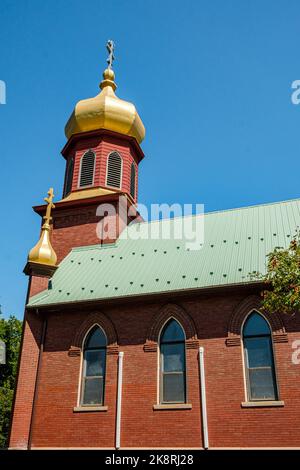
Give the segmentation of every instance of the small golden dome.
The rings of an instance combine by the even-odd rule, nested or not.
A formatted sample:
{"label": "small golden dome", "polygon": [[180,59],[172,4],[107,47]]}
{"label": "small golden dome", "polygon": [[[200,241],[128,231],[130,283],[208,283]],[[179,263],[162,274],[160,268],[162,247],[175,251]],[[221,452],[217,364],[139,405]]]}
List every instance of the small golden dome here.
{"label": "small golden dome", "polygon": [[30,250],[28,257],[28,262],[38,263],[44,265],[55,266],[57,261],[57,256],[51,244],[49,235],[50,229],[50,223],[52,219],[51,214],[51,210],[55,207],[53,203],[53,199],[54,195],[53,192],[53,188],[50,188],[48,192],[48,197],[43,199],[47,202],[46,216],[45,214],[44,218],[44,222],[41,233],[40,238],[36,245]]}
{"label": "small golden dome", "polygon": [[57,261],[57,257],[52,246],[50,241],[49,234],[50,227],[48,224],[44,224],[42,230],[41,236],[38,242],[30,251],[28,257],[28,261],[45,265],[55,266]]}
{"label": "small golden dome", "polygon": [[145,128],[141,120],[135,107],[132,103],[120,99],[114,94],[117,87],[115,80],[115,75],[113,70],[109,67],[103,72],[103,80],[100,84],[101,92],[96,96],[92,98],[79,101],[76,106],[67,123],[65,129],[65,134],[68,139],[74,134],[101,129],[105,129],[134,137],[140,144],[145,136]]}

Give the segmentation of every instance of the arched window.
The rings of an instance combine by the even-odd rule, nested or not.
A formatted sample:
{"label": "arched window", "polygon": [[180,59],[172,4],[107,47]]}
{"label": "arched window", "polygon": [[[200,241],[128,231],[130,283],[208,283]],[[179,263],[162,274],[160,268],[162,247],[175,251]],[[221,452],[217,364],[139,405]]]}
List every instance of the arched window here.
{"label": "arched window", "polygon": [[79,187],[83,187],[92,185],[93,183],[94,177],[95,155],[93,151],[92,150],[88,150],[83,156],[81,160],[80,176],[80,180]]}
{"label": "arched window", "polygon": [[122,170],[122,159],[118,152],[113,152],[108,156],[107,167],[107,175],[106,180],[107,186],[115,187],[117,188],[121,188]]}
{"label": "arched window", "polygon": [[268,322],[258,312],[254,312],[249,315],[243,327],[243,336],[244,356],[246,377],[247,387],[248,401],[277,400],[277,390],[275,373],[272,341],[271,332]]}
{"label": "arched window", "polygon": [[66,174],[65,185],[65,189],[64,194],[65,196],[71,192],[72,186],[73,175],[74,167],[74,158],[70,158],[67,163]]}
{"label": "arched window", "polygon": [[132,163],[131,166],[130,183],[130,193],[133,199],[134,197],[135,199],[136,187],[136,171],[134,163]]}
{"label": "arched window", "polygon": [[99,326],[94,326],[87,336],[84,344],[83,357],[82,385],[81,390],[81,405],[103,405],[104,399],[105,372],[106,362],[106,350],[107,342],[106,337],[103,331]]}
{"label": "arched window", "polygon": [[172,319],[165,325],[161,334],[160,343],[160,403],[186,403],[186,383],[185,350],[185,336],[182,328],[176,320]]}

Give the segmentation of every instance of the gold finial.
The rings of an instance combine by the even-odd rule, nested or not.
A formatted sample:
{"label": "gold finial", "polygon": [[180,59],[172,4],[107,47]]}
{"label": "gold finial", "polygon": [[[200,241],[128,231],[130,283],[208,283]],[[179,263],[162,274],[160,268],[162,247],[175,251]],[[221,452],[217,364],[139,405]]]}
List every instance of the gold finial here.
{"label": "gold finial", "polygon": [[106,46],[107,50],[109,53],[107,60],[108,66],[103,73],[103,78],[104,80],[99,85],[101,89],[102,89],[109,86],[115,91],[117,87],[117,86],[114,81],[115,77],[114,71],[112,69],[113,62],[115,58],[114,54],[115,44],[113,40],[108,40]]}
{"label": "gold finial", "polygon": [[28,262],[37,263],[43,265],[55,266],[57,261],[57,256],[51,244],[50,239],[49,233],[50,229],[50,223],[52,219],[51,212],[54,207],[53,200],[54,197],[53,188],[50,188],[48,192],[48,197],[43,199],[47,202],[47,207],[45,216],[43,218],[44,221],[39,241],[30,251],[28,257]]}

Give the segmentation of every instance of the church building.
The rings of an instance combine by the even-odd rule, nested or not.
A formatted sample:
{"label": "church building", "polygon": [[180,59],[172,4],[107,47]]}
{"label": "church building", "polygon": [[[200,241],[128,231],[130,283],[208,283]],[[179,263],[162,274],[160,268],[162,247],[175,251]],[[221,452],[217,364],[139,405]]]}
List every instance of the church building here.
{"label": "church building", "polygon": [[144,125],[134,105],[117,97],[115,75],[112,67],[113,43],[108,41],[108,68],[104,71],[98,96],[77,102],[65,128],[67,141],[61,153],[65,161],[65,178],[61,199],[54,199],[54,190],[50,188],[44,204],[35,206],[34,211],[42,218],[40,238],[30,252],[24,271],[29,281],[26,303],[20,361],[10,434],[10,449],[175,449],[300,448],[300,361],[295,360],[295,348],[300,339],[300,317],[261,312],[262,282],[248,275],[253,271],[265,273],[267,254],[277,246],[287,247],[300,223],[300,199],[196,215],[204,223],[204,238],[198,249],[189,249],[185,239],[146,236],[153,229],[160,233],[171,220],[145,221],[137,210],[139,167],[144,157],[141,145],[145,135]]}

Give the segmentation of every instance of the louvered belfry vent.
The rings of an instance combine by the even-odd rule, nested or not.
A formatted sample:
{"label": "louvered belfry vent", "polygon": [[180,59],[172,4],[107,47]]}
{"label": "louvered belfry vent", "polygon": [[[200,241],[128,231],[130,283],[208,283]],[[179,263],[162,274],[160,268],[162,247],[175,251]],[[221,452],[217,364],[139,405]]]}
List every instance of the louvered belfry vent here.
{"label": "louvered belfry vent", "polygon": [[134,197],[135,199],[135,195],[136,189],[135,190],[136,181],[136,172],[134,163],[132,163],[131,167],[130,184],[130,193],[133,199]]}
{"label": "louvered belfry vent", "polygon": [[93,184],[94,176],[94,171],[95,155],[93,151],[92,150],[88,150],[83,156],[81,162],[80,183],[79,187],[89,186]]}
{"label": "louvered belfry vent", "polygon": [[118,152],[113,152],[108,156],[107,171],[107,185],[113,187],[120,188],[121,186],[122,161],[122,159]]}
{"label": "louvered belfry vent", "polygon": [[65,196],[70,193],[72,188],[72,184],[74,168],[74,158],[72,158],[68,160],[67,165],[66,176],[65,185],[65,189],[64,194]]}

